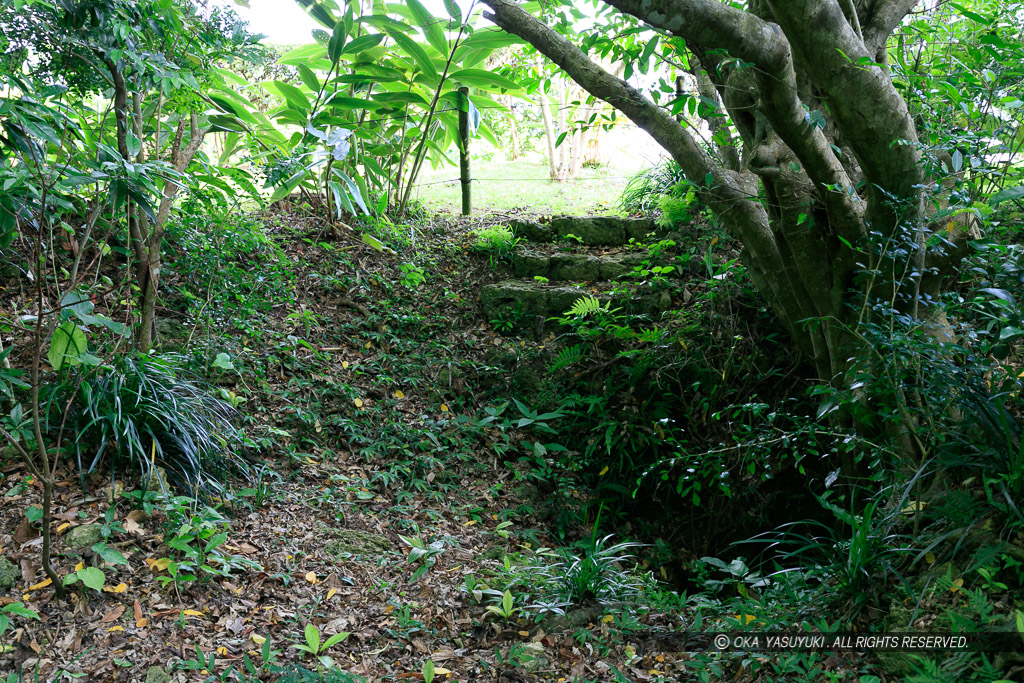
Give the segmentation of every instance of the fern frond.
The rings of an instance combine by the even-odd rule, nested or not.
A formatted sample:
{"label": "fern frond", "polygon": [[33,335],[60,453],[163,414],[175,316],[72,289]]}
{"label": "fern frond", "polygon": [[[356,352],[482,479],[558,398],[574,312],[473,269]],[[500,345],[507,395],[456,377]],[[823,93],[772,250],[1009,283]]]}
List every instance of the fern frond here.
{"label": "fern frond", "polygon": [[577,344],[561,349],[553,360],[548,372],[555,372],[579,363],[583,361],[588,355],[588,346],[584,344]]}
{"label": "fern frond", "polygon": [[593,314],[603,309],[600,300],[592,296],[587,296],[579,298],[565,314],[580,317],[585,317]]}

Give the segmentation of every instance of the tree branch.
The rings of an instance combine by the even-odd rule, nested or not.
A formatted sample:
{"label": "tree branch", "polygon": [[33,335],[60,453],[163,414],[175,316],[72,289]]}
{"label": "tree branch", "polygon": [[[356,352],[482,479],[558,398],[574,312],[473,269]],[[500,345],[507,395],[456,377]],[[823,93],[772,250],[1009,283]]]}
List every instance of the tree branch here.
{"label": "tree branch", "polygon": [[[843,237],[849,240],[860,239],[861,207],[846,190],[852,190],[853,184],[822,130],[812,123],[798,95],[796,74],[789,41],[778,25],[766,22],[745,12],[706,0],[604,0],[609,4],[646,22],[706,48],[723,48],[732,55],[755,64],[754,79],[760,99],[758,108],[785,144],[793,152],[817,187],[818,192]],[[840,191],[829,191],[822,186],[830,186]]]}
{"label": "tree branch", "polygon": [[875,4],[873,14],[862,23],[864,42],[869,52],[876,55],[884,48],[888,38],[906,15],[918,4],[919,0],[878,0]]}

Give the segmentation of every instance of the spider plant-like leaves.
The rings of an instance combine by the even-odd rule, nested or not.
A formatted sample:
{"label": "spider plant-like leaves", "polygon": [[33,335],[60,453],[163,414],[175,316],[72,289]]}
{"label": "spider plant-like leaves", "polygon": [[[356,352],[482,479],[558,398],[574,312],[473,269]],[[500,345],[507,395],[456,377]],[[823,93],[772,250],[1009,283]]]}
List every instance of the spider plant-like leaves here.
{"label": "spider plant-like leaves", "polygon": [[[76,434],[75,453],[81,475],[95,471],[108,459],[111,465],[138,472],[143,483],[149,485],[154,479],[153,467],[162,467],[175,485],[196,495],[207,495],[221,490],[221,480],[230,471],[247,472],[246,463],[229,449],[230,442],[238,440],[232,421],[236,413],[228,404],[213,395],[205,384],[189,375],[180,356],[124,357],[97,371],[85,379],[77,396],[79,409],[71,416]],[[83,455],[92,452],[87,468]]]}

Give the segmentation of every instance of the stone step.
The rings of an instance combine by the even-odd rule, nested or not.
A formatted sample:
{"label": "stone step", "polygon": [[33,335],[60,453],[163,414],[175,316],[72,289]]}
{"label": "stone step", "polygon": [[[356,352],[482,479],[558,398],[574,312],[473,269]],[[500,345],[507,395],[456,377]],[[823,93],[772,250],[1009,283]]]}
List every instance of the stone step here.
{"label": "stone step", "polygon": [[509,227],[518,238],[537,243],[549,243],[557,239],[564,240],[570,235],[577,237],[583,245],[612,247],[627,244],[631,238],[641,242],[648,242],[652,233],[657,237],[663,236],[669,230],[657,227],[655,220],[604,216],[554,216],[546,223],[527,220],[514,220],[509,223]]}
{"label": "stone step", "polygon": [[519,329],[542,329],[549,318],[563,316],[581,297],[594,296],[604,303],[611,302],[611,306],[620,308],[626,313],[654,315],[670,309],[673,304],[671,295],[664,290],[640,294],[614,296],[608,292],[615,285],[585,287],[559,286],[543,284],[530,280],[511,279],[487,285],[481,289],[480,300],[484,315],[489,322],[497,319],[510,320]]}
{"label": "stone step", "polygon": [[593,282],[616,279],[651,259],[646,252],[623,253],[598,256],[582,253],[547,253],[519,247],[515,252],[512,263],[514,277],[521,278],[543,277],[556,281]]}

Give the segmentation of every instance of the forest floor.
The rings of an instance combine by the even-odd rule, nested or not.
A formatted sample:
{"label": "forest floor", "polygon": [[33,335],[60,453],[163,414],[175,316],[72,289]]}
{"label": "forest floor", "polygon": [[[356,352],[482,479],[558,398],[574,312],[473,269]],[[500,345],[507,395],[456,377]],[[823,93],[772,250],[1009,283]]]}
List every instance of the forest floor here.
{"label": "forest floor", "polygon": [[[552,341],[504,338],[480,314],[476,295],[483,284],[502,278],[501,267],[470,253],[470,230],[492,219],[434,219],[412,233],[381,234],[400,254],[377,251],[349,232],[334,233],[315,218],[267,216],[257,225],[277,248],[207,264],[226,282],[224,292],[191,304],[184,291],[202,292],[200,267],[171,266],[165,283],[164,342],[209,369],[205,375],[238,404],[250,442],[246,455],[260,474],[255,481],[237,481],[215,510],[189,507],[188,501],[130,496],[140,485],[123,473],[94,477],[83,491],[71,468],[63,469],[54,500],[59,574],[71,574],[79,563],[103,566],[105,585],[100,592],[78,584],[62,602],[40,572],[38,530],[25,511],[40,500],[38,487],[17,463],[3,469],[0,547],[20,568],[15,595],[41,619],[13,617],[0,658],[0,671],[23,668],[27,680],[147,681],[347,681],[351,680],[644,681],[698,680],[692,664],[707,672],[711,651],[687,643],[686,632],[714,630],[740,618],[706,617],[698,602],[667,589],[638,559],[615,559],[636,550],[605,546],[606,567],[622,590],[614,600],[599,603],[588,594],[567,605],[552,588],[548,604],[508,600],[519,593],[546,596],[542,583],[560,584],[582,551],[607,533],[585,509],[569,524],[556,525],[544,492],[530,482],[530,467],[521,455],[521,410],[509,404],[518,362]],[[210,533],[197,535],[197,547],[226,527],[227,537],[207,548],[234,568],[228,576],[169,577],[169,533],[184,520]],[[84,526],[125,555],[127,564],[104,565],[91,550],[69,548],[69,535]],[[834,680],[857,680],[865,662],[830,658],[821,665]],[[726,669],[731,680],[753,680],[738,659]],[[219,353],[229,354],[231,368],[210,366]],[[296,646],[319,648],[320,660]],[[329,637],[349,633],[326,648]]]}

